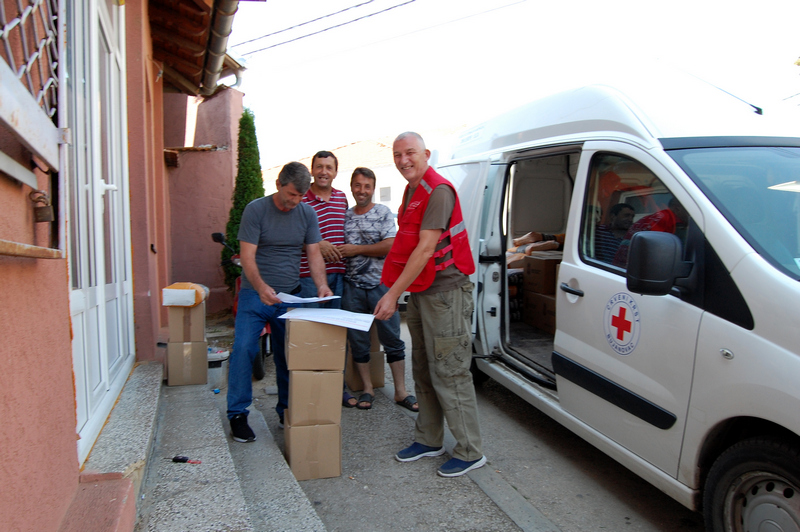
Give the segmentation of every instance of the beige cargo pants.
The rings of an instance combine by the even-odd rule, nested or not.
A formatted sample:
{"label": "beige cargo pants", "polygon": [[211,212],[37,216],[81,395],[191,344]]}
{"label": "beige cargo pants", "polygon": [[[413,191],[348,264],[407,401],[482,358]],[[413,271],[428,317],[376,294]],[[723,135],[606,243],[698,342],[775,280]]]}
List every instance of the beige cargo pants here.
{"label": "beige cargo pants", "polygon": [[470,322],[474,305],[472,295],[473,283],[468,282],[456,289],[427,295],[412,293],[408,302],[406,319],[412,341],[412,371],[419,408],[415,429],[415,441],[433,447],[441,447],[444,442],[444,418],[457,442],[452,456],[467,461],[477,460],[483,457],[475,391],[470,368],[472,355]]}

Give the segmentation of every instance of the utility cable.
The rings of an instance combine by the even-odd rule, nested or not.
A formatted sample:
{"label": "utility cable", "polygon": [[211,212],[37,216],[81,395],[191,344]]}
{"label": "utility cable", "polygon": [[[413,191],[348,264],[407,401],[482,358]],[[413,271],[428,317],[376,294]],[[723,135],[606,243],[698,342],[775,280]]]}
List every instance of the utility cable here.
{"label": "utility cable", "polygon": [[376,0],[369,0],[353,6],[351,6],[336,12],[316,18],[312,20],[305,22],[280,30],[233,45],[230,47],[232,48],[246,44],[285,32],[294,29],[340,14],[349,10],[364,6],[375,1]]}
{"label": "utility cable", "polygon": [[409,4],[414,2],[417,0],[409,0],[403,3],[398,4],[382,10],[339,24],[308,34],[292,39],[249,52],[243,53],[242,56],[250,55],[303,39],[309,37],[337,28],[380,14]]}

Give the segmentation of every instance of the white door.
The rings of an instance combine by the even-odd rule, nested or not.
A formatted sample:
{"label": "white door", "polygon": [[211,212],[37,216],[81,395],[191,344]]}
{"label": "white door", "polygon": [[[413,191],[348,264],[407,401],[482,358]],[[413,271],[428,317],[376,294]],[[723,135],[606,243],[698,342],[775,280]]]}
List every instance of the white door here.
{"label": "white door", "polygon": [[[487,253],[480,238],[481,226],[486,220],[481,218],[481,212],[491,211],[492,201],[491,194],[487,195],[487,179],[493,180],[498,176],[502,177],[506,165],[493,165],[488,160],[484,161],[441,167],[438,170],[440,174],[451,182],[457,191],[477,272],[471,278],[476,287],[473,292],[475,303],[475,309],[481,309],[483,304],[492,304],[499,310],[500,302],[499,297],[500,291],[496,290],[497,281],[493,283],[491,292],[495,295],[496,301],[483,301],[487,287],[484,279],[487,275],[486,268],[480,261],[480,256]],[[487,318],[482,311],[476,311],[472,324],[472,332],[488,330],[499,331],[499,319],[500,313],[496,312]],[[486,353],[487,339],[481,336],[481,355]],[[497,270],[499,265],[495,262],[490,266]],[[491,323],[492,318],[498,320],[496,323]],[[492,186],[488,190],[495,190]]]}
{"label": "white door", "polygon": [[70,255],[71,308],[73,335],[73,356],[75,377],[79,460],[84,461],[122,388],[135,358],[133,331],[131,249],[129,219],[125,85],[124,9],[115,2],[96,0],[88,2],[69,2],[67,34],[70,38],[66,54],[69,127],[72,137],[68,160],[69,201],[68,212]]}
{"label": "white door", "polygon": [[[625,143],[586,143],[577,176],[589,176],[586,184],[576,183],[563,260],[560,265],[554,362],[560,403],[565,409],[600,432],[672,476],[676,476],[691,390],[697,335],[703,310],[675,296],[644,296],[627,291],[625,275],[627,240],[636,230],[658,230],[675,232],[686,245],[688,218],[684,213],[674,214],[684,207],[692,212],[699,212],[670,174],[651,156]],[[635,212],[632,226],[612,232],[610,215],[618,204],[625,204]],[[613,241],[605,230],[622,237],[621,243]],[[599,208],[601,219],[579,213],[595,212]],[[610,245],[620,252],[607,254]]]}

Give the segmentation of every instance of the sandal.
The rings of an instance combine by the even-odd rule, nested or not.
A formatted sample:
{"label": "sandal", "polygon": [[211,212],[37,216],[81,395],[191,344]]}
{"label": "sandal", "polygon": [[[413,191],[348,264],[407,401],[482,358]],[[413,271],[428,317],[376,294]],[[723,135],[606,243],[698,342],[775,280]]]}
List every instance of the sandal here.
{"label": "sandal", "polygon": [[349,392],[345,391],[343,393],[342,402],[342,406],[343,406],[347,408],[351,408],[355,407],[357,403],[352,403],[349,401],[355,401],[355,397],[352,396]]}
{"label": "sandal", "polygon": [[[356,408],[360,409],[365,410],[371,409],[374,398],[374,396],[368,393],[363,393],[358,399],[356,406]],[[366,405],[362,407],[362,403],[366,403]]]}
{"label": "sandal", "polygon": [[419,410],[418,404],[415,408],[415,404],[417,404],[417,400],[415,396],[411,395],[407,395],[402,401],[396,401],[396,404],[401,406],[413,412],[418,412]]}

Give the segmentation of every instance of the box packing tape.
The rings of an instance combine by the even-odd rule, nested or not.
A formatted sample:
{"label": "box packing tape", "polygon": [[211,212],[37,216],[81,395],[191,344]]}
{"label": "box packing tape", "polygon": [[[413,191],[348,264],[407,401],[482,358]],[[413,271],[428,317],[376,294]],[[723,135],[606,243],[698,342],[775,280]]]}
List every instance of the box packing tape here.
{"label": "box packing tape", "polygon": [[182,353],[183,361],[182,368],[183,378],[184,382],[191,382],[192,378],[192,350],[193,344],[190,342],[184,342],[183,345],[183,355]]}
{"label": "box packing tape", "polygon": [[312,386],[309,395],[309,399],[304,406],[308,414],[309,419],[319,419],[320,415],[319,409],[322,404],[322,388],[321,384],[316,386]]}
{"label": "box packing tape", "polygon": [[309,445],[307,446],[305,460],[308,465],[309,473],[312,479],[321,477],[322,472],[321,472],[319,456],[319,446],[321,438],[308,438]]}
{"label": "box packing tape", "polygon": [[190,338],[192,329],[191,314],[190,310],[187,307],[183,312],[183,333],[182,338],[186,339]]}

